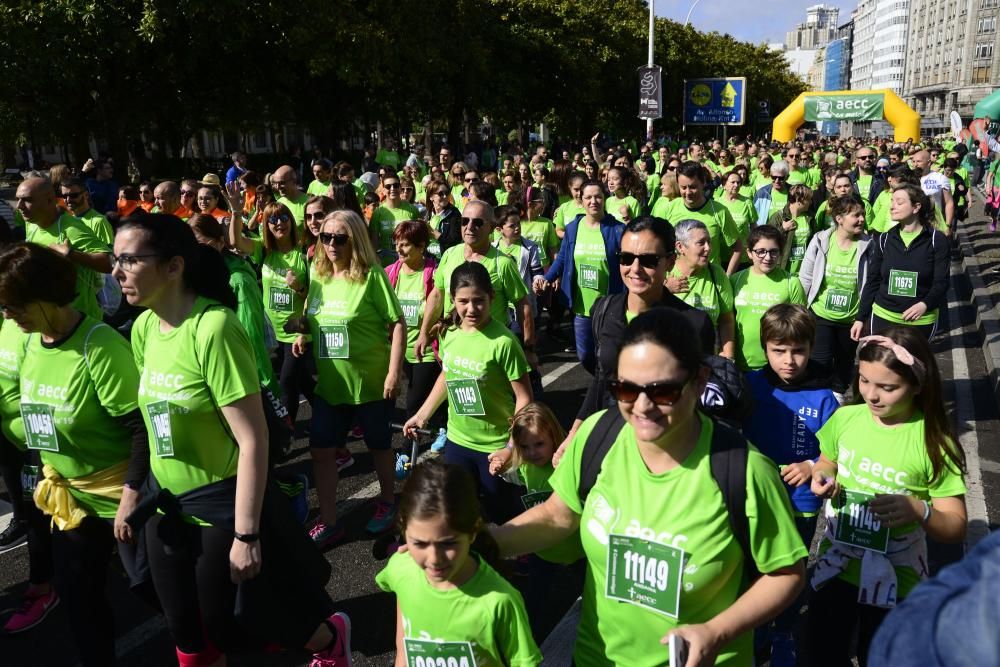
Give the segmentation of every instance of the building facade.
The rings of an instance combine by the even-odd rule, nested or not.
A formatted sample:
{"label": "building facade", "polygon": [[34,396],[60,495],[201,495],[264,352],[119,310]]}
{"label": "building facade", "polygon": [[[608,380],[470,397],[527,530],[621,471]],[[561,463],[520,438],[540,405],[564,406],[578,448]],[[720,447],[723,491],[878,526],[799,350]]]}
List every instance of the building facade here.
{"label": "building facade", "polygon": [[909,0],[909,32],[904,79],[904,98],[922,117],[922,133],[932,136],[946,131],[951,127],[948,117],[953,110],[961,114],[964,124],[972,119],[974,105],[1000,85],[1000,46],[998,42],[1000,17],[1000,0]]}
{"label": "building facade", "polygon": [[794,30],[787,32],[784,46],[786,50],[804,49],[808,50],[819,49],[836,37],[839,15],[839,8],[819,4],[807,8],[806,21],[798,25]]}
{"label": "building facade", "polygon": [[898,94],[903,93],[910,0],[862,0],[852,14],[853,32],[850,72],[850,88],[858,90],[879,89],[889,89]]}

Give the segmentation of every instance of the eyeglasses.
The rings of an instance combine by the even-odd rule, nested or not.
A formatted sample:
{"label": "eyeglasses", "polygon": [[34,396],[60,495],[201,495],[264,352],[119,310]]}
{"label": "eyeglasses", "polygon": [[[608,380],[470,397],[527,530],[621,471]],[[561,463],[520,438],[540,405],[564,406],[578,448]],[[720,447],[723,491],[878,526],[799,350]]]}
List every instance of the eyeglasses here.
{"label": "eyeglasses", "polygon": [[280,216],[270,216],[267,220],[268,225],[276,225],[281,222],[286,223],[290,222],[289,217],[284,215]]}
{"label": "eyeglasses", "polygon": [[638,259],[640,266],[649,269],[655,269],[659,263],[665,256],[651,253],[641,254],[637,254],[623,251],[618,254],[620,266],[632,266],[634,262]]}
{"label": "eyeglasses", "polygon": [[465,227],[471,223],[471,226],[475,229],[481,228],[485,224],[485,220],[481,218],[477,218],[461,217],[461,226]]}
{"label": "eyeglasses", "polygon": [[608,385],[609,392],[618,402],[633,403],[637,401],[640,394],[645,393],[648,399],[659,406],[672,406],[679,400],[687,384],[687,380],[680,383],[663,381],[642,385],[623,380],[609,380]]}
{"label": "eyeglasses", "polygon": [[274,187],[280,187],[285,185],[289,181],[280,180],[276,180],[272,179],[271,184]]}
{"label": "eyeglasses", "polygon": [[401,190],[401,192],[414,192],[415,190],[415,188],[411,187],[402,187]]}
{"label": "eyeglasses", "polygon": [[445,198],[449,196],[450,193],[447,191],[443,191],[439,192],[431,193],[434,195]]}
{"label": "eyeglasses", "polygon": [[464,172],[456,171],[452,172],[451,171],[452,176],[460,178],[464,177]]}
{"label": "eyeglasses", "polygon": [[780,256],[781,250],[779,249],[752,249],[751,252],[753,255],[759,259],[763,259],[766,257],[776,258]]}
{"label": "eyeglasses", "polygon": [[82,191],[78,191],[76,192],[64,192],[63,195],[64,199],[68,199],[73,200],[77,199],[85,193]]}
{"label": "eyeglasses", "polygon": [[781,176],[771,175],[771,180],[774,181],[787,181],[788,177],[786,176]]}
{"label": "eyeglasses", "polygon": [[790,153],[785,156],[788,158],[798,158],[799,156],[799,154],[795,154]]}
{"label": "eyeglasses", "polygon": [[473,177],[466,177],[464,180],[465,183],[471,183],[475,181],[476,179]]}
{"label": "eyeglasses", "polygon": [[386,183],[388,184],[384,184],[384,188],[387,190],[397,189],[401,188],[399,183]]}
{"label": "eyeglasses", "polygon": [[673,171],[677,171],[678,167],[676,166],[670,166],[666,168],[666,171],[673,172]]}
{"label": "eyeglasses", "polygon": [[336,234],[321,232],[319,235],[319,240],[322,245],[327,246],[333,245],[338,246],[345,246],[350,239],[350,235],[346,233]]}
{"label": "eyeglasses", "polygon": [[179,194],[183,197],[189,197],[193,196],[197,193],[196,192],[192,190],[184,190],[182,189]]}
{"label": "eyeglasses", "polygon": [[858,154],[857,159],[862,160],[867,160],[874,159],[875,155],[859,155]]}
{"label": "eyeglasses", "polygon": [[139,259],[159,257],[159,254],[138,254],[134,255],[126,254],[120,255],[111,255],[111,265],[113,269],[116,266],[120,267],[123,271],[130,272],[134,270]]}

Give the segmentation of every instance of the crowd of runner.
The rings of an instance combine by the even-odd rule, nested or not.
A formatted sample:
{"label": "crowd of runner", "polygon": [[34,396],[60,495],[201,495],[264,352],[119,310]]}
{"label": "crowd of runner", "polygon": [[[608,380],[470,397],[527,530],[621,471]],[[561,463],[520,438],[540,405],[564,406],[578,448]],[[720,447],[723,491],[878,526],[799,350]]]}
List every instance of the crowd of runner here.
{"label": "crowd of runner", "polygon": [[[324,591],[331,569],[324,554],[347,537],[337,505],[339,472],[354,463],[347,441],[359,437],[370,451],[379,484],[366,531],[399,535],[376,585],[397,595],[396,665],[537,665],[539,614],[555,580],[577,586],[583,601],[573,660],[576,665],[754,664],[866,665],[882,621],[927,577],[927,541],[962,542],[966,531],[964,461],[942,401],[942,382],[930,345],[946,296],[953,235],[974,197],[965,147],[835,138],[779,144],[742,140],[609,145],[597,135],[588,143],[531,147],[491,142],[459,155],[448,145],[399,153],[391,140],[358,167],[316,155],[309,180],[291,165],[256,174],[238,152],[225,175],[118,186],[109,160],[88,161],[78,173],[62,164],[18,184],[16,209],[0,228],[0,470],[13,511],[0,551],[27,543],[30,582],[4,632],[31,632],[60,603],[67,608],[82,665],[115,664],[115,618],[105,590],[109,563],[116,551],[136,596],[164,615],[182,667],[222,665],[228,651],[308,650],[314,667],[350,666],[352,623]],[[574,353],[593,380],[574,415],[557,415],[546,406],[537,351],[540,344]],[[282,469],[303,397],[312,407],[307,432],[313,475],[290,476]],[[394,454],[390,424],[397,419],[410,439],[431,428],[433,453],[413,463]],[[988,212],[1000,209],[1000,176],[995,163],[985,173]],[[511,570],[528,577],[523,596],[508,580]],[[805,566],[819,528],[815,568]]]}

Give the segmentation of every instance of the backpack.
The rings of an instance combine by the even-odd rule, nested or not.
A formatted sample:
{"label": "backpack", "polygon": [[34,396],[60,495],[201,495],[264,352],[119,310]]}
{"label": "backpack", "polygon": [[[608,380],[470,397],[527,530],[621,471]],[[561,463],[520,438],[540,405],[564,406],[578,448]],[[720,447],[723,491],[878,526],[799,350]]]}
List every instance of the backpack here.
{"label": "backpack", "polygon": [[[748,460],[748,445],[746,439],[737,431],[715,420],[710,450],[710,465],[713,477],[719,487],[724,499],[730,528],[743,553],[745,584],[752,582],[760,575],[750,549],[750,528],[746,510],[746,471]],[[596,483],[605,458],[626,422],[617,409],[609,409],[602,414],[585,442],[582,457],[578,494],[582,505]]]}

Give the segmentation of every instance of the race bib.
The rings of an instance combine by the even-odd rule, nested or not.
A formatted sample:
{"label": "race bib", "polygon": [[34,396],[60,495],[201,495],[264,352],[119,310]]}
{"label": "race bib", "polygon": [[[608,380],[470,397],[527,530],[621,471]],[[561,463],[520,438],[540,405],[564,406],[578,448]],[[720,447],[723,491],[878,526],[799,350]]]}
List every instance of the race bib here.
{"label": "race bib", "polygon": [[545,491],[540,491],[526,494],[521,496],[522,503],[526,510],[530,509],[535,506],[544,503],[551,495],[552,491],[547,490]]}
{"label": "race bib", "polygon": [[273,312],[288,313],[293,312],[293,291],[289,288],[271,287],[269,292],[270,300],[270,308]]}
{"label": "race bib", "polygon": [[916,293],[918,276],[917,272],[897,270],[890,270],[888,293],[894,296],[916,298]]}
{"label": "race bib", "polygon": [[844,315],[848,314],[850,309],[851,293],[845,290],[829,289],[827,293],[825,307],[831,312]]}
{"label": "race bib", "polygon": [[450,401],[455,410],[456,414],[464,416],[485,416],[485,411],[478,383],[476,379],[458,379],[446,381]]}
{"label": "race bib", "polygon": [[640,538],[613,534],[609,536],[606,575],[606,597],[626,602],[677,619],[678,615],[685,554],[683,550]]}
{"label": "race bib", "polygon": [[22,466],[21,473],[22,495],[22,500],[29,501],[33,499],[33,494],[38,482],[40,471],[39,466],[35,465],[26,464]]}
{"label": "race bib", "polygon": [[414,327],[418,326],[420,313],[420,308],[421,304],[420,300],[411,300],[400,300],[400,305],[405,318],[405,322],[408,327]]}
{"label": "race bib", "polygon": [[470,642],[437,642],[426,640],[404,639],[404,645],[408,667],[475,667],[476,663]]}
{"label": "race bib", "polygon": [[426,251],[436,258],[440,258],[441,251],[440,244],[436,241],[429,244]]}
{"label": "race bib", "polygon": [[599,267],[595,265],[587,264],[579,264],[579,277],[580,287],[595,290],[599,290],[600,286]]}
{"label": "race bib", "polygon": [[792,248],[791,257],[795,259],[801,259],[804,257],[806,248],[802,245],[797,245]]}
{"label": "race bib", "polygon": [[337,325],[320,326],[319,352],[319,357],[327,359],[348,359],[350,351],[348,329],[347,325],[341,324]]}
{"label": "race bib", "polygon": [[25,430],[28,449],[56,452],[60,451],[57,433],[54,424],[54,407],[46,404],[26,403],[22,402],[20,408]]}
{"label": "race bib", "polygon": [[170,405],[168,401],[158,401],[145,406],[152,432],[155,455],[159,457],[172,457],[174,453],[174,445],[172,437],[172,429]]}
{"label": "race bib", "polygon": [[878,520],[869,505],[870,501],[875,498],[874,494],[844,489],[840,495],[841,505],[837,512],[838,520],[835,538],[838,542],[883,553],[886,551],[889,537],[889,529]]}

